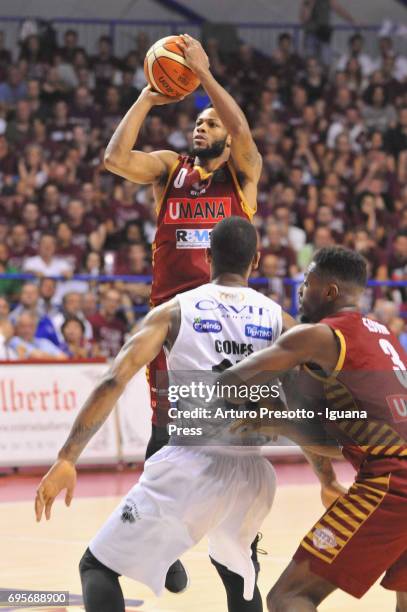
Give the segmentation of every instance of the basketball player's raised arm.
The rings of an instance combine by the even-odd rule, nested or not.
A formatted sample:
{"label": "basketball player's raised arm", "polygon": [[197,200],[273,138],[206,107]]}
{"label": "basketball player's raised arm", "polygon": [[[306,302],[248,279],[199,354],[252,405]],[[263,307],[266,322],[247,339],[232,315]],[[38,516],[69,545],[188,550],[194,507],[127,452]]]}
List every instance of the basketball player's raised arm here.
{"label": "basketball player's raised arm", "polygon": [[249,181],[257,183],[261,172],[262,160],[254,141],[245,115],[231,95],[218,83],[209,70],[209,60],[199,41],[186,34],[181,36],[184,42],[183,49],[188,64],[200,80],[203,87],[211,100],[214,107],[227,131],[232,136],[231,156],[237,170],[243,173]]}
{"label": "basketball player's raised arm", "polygon": [[152,310],[147,316],[138,332],[124,345],[106,374],[86,401],[74,422],[70,433],[65,443],[58,454],[58,459],[42,480],[37,491],[35,502],[35,509],[37,521],[41,519],[44,508],[46,519],[50,518],[51,507],[54,500],[61,490],[68,489],[65,499],[66,505],[70,505],[76,480],[75,464],[86,445],[108,418],[128,383],[142,367],[153,360],[165,342],[170,331],[175,311],[178,307],[176,300],[172,300]]}
{"label": "basketball player's raised arm", "polygon": [[[219,381],[219,385],[233,385],[238,387],[242,385],[267,384],[271,378],[275,378],[299,365],[311,362],[319,365],[327,372],[332,372],[337,364],[339,353],[338,347],[331,329],[326,325],[297,325],[285,333],[271,346],[255,353],[229,369],[222,374]],[[314,440],[325,435],[324,430],[316,423],[303,422],[299,427],[297,423],[291,424],[289,433],[287,423],[283,423],[280,428],[281,421],[272,422],[266,419],[263,424],[259,422],[257,426],[264,431],[271,429],[273,434],[286,435],[298,444],[311,452],[328,456],[341,456],[337,447],[316,444]]]}
{"label": "basketball player's raised arm", "polygon": [[150,87],[146,87],[118,125],[107,146],[104,158],[104,162],[106,169],[135,183],[144,184],[165,183],[170,169],[179,156],[174,152],[165,150],[148,153],[141,151],[133,150],[141,128],[149,112],[153,106],[171,103],[174,99],[152,91]]}

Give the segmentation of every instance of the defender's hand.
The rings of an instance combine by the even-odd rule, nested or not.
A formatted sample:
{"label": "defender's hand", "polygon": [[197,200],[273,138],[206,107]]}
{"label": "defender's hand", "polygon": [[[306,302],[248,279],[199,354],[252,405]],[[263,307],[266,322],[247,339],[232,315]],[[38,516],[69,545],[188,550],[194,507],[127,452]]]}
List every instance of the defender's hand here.
{"label": "defender's hand", "polygon": [[139,96],[144,98],[142,99],[147,99],[152,106],[160,105],[164,105],[177,102],[183,100],[185,96],[175,97],[170,97],[160,93],[153,90],[150,85],[146,85]]}
{"label": "defender's hand", "polygon": [[323,504],[325,508],[329,508],[338,498],[347,493],[347,489],[342,486],[337,480],[333,480],[328,484],[321,484],[321,499]]}
{"label": "defender's hand", "polygon": [[200,42],[193,38],[187,34],[180,35],[182,42],[178,44],[183,50],[185,59],[187,62],[191,70],[200,78],[201,75],[209,72],[209,59]]}
{"label": "defender's hand", "polygon": [[37,490],[35,501],[35,509],[36,519],[38,522],[41,520],[43,511],[45,507],[45,516],[48,521],[50,518],[52,505],[55,499],[63,489],[67,490],[65,497],[65,503],[68,507],[71,502],[76,482],[76,470],[74,464],[69,461],[61,459],[55,462],[49,471],[43,478]]}

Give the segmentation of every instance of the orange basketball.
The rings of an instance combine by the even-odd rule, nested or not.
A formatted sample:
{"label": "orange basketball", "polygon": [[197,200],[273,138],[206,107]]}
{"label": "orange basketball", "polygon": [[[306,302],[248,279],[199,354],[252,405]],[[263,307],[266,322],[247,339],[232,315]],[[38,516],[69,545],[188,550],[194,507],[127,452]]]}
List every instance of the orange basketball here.
{"label": "orange basketball", "polygon": [[200,81],[188,66],[183,54],[183,49],[177,44],[181,40],[179,36],[168,36],[157,41],[147,52],[144,62],[144,71],[148,82],[154,90],[167,96],[175,98],[189,94],[199,86]]}

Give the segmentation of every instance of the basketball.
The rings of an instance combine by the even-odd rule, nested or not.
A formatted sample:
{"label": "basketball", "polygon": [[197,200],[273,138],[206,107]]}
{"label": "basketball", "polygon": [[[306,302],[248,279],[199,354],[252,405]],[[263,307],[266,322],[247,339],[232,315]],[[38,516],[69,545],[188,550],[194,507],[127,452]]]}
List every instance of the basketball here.
{"label": "basketball", "polygon": [[189,94],[199,86],[200,81],[188,66],[184,56],[182,48],[178,44],[181,39],[179,36],[168,36],[157,41],[147,52],[144,62],[144,71],[148,82],[154,90],[167,96],[177,98]]}

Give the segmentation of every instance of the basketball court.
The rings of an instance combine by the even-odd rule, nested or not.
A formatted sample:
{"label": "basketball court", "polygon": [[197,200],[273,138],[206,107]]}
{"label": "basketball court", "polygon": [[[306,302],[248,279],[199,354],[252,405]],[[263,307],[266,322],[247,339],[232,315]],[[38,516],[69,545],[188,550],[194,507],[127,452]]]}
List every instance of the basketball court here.
{"label": "basketball court", "polygon": [[[40,477],[34,475],[3,476],[0,480],[0,545],[2,552],[0,563],[3,589],[50,590],[69,590],[71,606],[41,608],[49,612],[83,610],[78,565],[79,560],[88,542],[117,503],[139,476],[138,471],[110,472],[93,471],[80,473],[75,497],[70,508],[66,508],[61,499],[54,504],[52,521],[36,524],[33,509],[34,492]],[[267,551],[268,555],[259,555],[262,570],[260,574],[259,585],[263,597],[288,563],[300,539],[323,511],[319,496],[319,485],[307,464],[277,464],[278,488],[274,505],[263,526],[263,538],[258,547]],[[207,542],[203,540],[182,558],[190,574],[191,583],[188,591],[181,595],[164,594],[159,600],[144,585],[122,578],[127,612],[224,612],[226,608],[223,588],[215,571],[207,557]],[[359,601],[340,592],[333,594],[319,609],[326,612],[376,612],[395,609],[395,595],[376,584],[364,598]],[[336,468],[341,481],[348,484],[352,479],[352,470],[341,462]],[[6,610],[26,609],[5,607]],[[160,546],[158,542],[150,545]]]}

